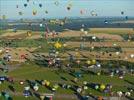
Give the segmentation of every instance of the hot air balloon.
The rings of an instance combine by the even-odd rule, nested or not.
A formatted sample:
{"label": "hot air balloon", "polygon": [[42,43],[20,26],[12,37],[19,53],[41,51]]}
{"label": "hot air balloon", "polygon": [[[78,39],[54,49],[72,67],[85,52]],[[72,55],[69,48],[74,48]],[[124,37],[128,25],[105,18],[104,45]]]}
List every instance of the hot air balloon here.
{"label": "hot air balloon", "polygon": [[40,95],[40,99],[43,100],[44,100],[45,96],[44,95]]}
{"label": "hot air balloon", "polygon": [[128,20],[128,16],[126,16],[125,19]]}
{"label": "hot air balloon", "polygon": [[53,90],[55,91],[56,90],[60,87],[59,86],[58,84],[55,84],[52,89]]}
{"label": "hot air balloon", "polygon": [[90,12],[91,16],[97,16],[97,13],[94,11],[92,11]]}
{"label": "hot air balloon", "polygon": [[121,11],[121,15],[124,15],[124,11]]}
{"label": "hot air balloon", "polygon": [[37,91],[38,91],[39,87],[36,83],[33,87],[34,90]]}
{"label": "hot air balloon", "polygon": [[45,13],[48,14],[48,11],[46,9]]}
{"label": "hot air balloon", "polygon": [[103,22],[106,24],[108,24],[108,21],[106,20]]}
{"label": "hot air balloon", "polygon": [[68,11],[72,8],[68,6],[67,9]]}
{"label": "hot air balloon", "polygon": [[39,26],[42,27],[43,26],[42,22]]}
{"label": "hot air balloon", "polygon": [[39,7],[42,7],[42,4],[39,4]]}
{"label": "hot air balloon", "polygon": [[106,86],[103,84],[101,84],[100,87],[101,90],[104,90]]}
{"label": "hot air balloon", "polygon": [[81,9],[80,12],[81,16],[82,15],[86,13],[86,10],[85,9]]}
{"label": "hot air balloon", "polygon": [[59,5],[59,1],[55,1],[54,3],[57,7]]}
{"label": "hot air balloon", "polygon": [[32,13],[34,14],[32,15],[34,15],[38,14],[37,13],[36,9],[35,11],[34,9]]}
{"label": "hot air balloon", "polygon": [[16,8],[19,8],[18,4],[17,6],[16,4]]}
{"label": "hot air balloon", "polygon": [[95,85],[95,88],[96,90],[100,88],[99,87],[98,85]]}
{"label": "hot air balloon", "polygon": [[28,3],[30,0],[27,0]]}
{"label": "hot air balloon", "polygon": [[41,20],[45,21],[47,19],[44,18]]}
{"label": "hot air balloon", "polygon": [[32,35],[31,31],[27,31],[27,36],[30,36],[28,37],[32,36]]}
{"label": "hot air balloon", "polygon": [[13,32],[17,32],[17,29],[15,28],[14,27]]}
{"label": "hot air balloon", "polygon": [[21,11],[17,13],[20,15],[24,15],[23,14]]}
{"label": "hot air balloon", "polygon": [[94,58],[92,61],[93,66],[94,65],[96,64],[96,60]]}
{"label": "hot air balloon", "polygon": [[54,44],[55,49],[56,47],[57,49],[62,47],[61,43],[57,42]]}
{"label": "hot air balloon", "polygon": [[27,7],[27,4],[25,2],[24,7]]}
{"label": "hot air balloon", "polygon": [[90,62],[92,61],[88,60],[85,62],[89,65],[92,63]]}

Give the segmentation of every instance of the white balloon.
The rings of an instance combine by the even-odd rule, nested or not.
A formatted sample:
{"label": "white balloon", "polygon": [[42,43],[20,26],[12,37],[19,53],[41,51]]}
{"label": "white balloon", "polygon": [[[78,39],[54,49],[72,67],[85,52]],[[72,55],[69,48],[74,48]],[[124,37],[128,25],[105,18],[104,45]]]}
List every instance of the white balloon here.
{"label": "white balloon", "polygon": [[42,25],[44,24],[40,24],[40,27],[44,26]]}
{"label": "white balloon", "polygon": [[119,55],[120,52],[116,52],[116,55]]}
{"label": "white balloon", "polygon": [[82,27],[80,31],[83,32],[84,32],[84,29]]}
{"label": "white balloon", "polygon": [[133,58],[134,58],[134,54],[131,54],[130,57]]}
{"label": "white balloon", "polygon": [[0,53],[4,52],[2,51],[4,50],[0,49]]}
{"label": "white balloon", "polygon": [[115,46],[117,46],[117,44],[112,44]]}
{"label": "white balloon", "polygon": [[100,68],[102,66],[100,64],[96,64],[98,65],[96,66]]}
{"label": "white balloon", "polygon": [[97,38],[94,36],[91,38],[94,40]]}
{"label": "white balloon", "polygon": [[87,31],[84,32],[86,36],[88,33]]}

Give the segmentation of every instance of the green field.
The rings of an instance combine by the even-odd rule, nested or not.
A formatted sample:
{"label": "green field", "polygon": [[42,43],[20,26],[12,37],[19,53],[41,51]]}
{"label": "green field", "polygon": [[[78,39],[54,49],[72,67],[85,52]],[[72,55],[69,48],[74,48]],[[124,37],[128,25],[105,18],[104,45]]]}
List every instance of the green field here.
{"label": "green field", "polygon": [[[120,79],[116,76],[112,77],[104,75],[97,76],[99,75],[94,75],[90,73],[86,73],[82,74],[82,75],[81,79],[80,77],[78,83],[76,84],[70,80],[73,80],[75,77],[69,74],[68,71],[65,71],[57,69],[50,69],[45,67],[41,67],[32,63],[28,63],[20,66],[21,67],[17,69],[8,73],[7,75],[16,79],[20,79],[18,80],[16,80],[14,84],[13,84],[6,82],[0,86],[0,90],[8,90],[10,91],[8,87],[10,85],[15,86],[13,87],[17,90],[15,91],[22,93],[22,90],[25,88],[23,87],[28,85],[26,82],[24,85],[20,85],[19,82],[19,80],[26,80],[24,79],[31,80],[49,80],[51,83],[50,87],[52,87],[55,83],[59,83],[63,84],[64,83],[72,85],[78,85],[78,86],[82,85],[85,80],[90,83],[108,84],[112,84],[113,86],[112,90],[115,91],[128,91],[127,87],[132,86],[130,87],[134,86],[129,82],[133,83],[134,78],[133,76],[128,74],[122,79]],[[103,93],[90,87],[88,88],[90,89],[86,90],[86,93],[91,93],[95,95],[109,96],[109,94]],[[61,87],[55,92],[58,94],[71,94],[76,93],[73,90],[69,89],[64,89]],[[45,87],[40,85],[39,92],[42,93],[53,93]],[[20,96],[16,96],[15,95],[14,100],[25,100],[24,97]],[[79,69],[77,68],[75,69],[74,67],[74,70],[83,72]],[[27,99],[30,100],[34,100],[33,97],[31,97]],[[65,80],[61,77],[63,77],[67,80]],[[134,94],[131,95],[134,96]]]}

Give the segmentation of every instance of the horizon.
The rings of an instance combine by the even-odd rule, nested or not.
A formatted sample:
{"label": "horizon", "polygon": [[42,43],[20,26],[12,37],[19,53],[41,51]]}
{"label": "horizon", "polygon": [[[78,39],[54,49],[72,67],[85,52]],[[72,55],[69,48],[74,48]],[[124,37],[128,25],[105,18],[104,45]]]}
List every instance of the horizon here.
{"label": "horizon", "polygon": [[[119,18],[125,19],[124,18],[123,16],[102,16],[90,17],[92,16],[88,17],[81,17],[77,16],[73,16],[71,17],[67,17],[67,19],[113,19],[116,18],[114,19]],[[55,19],[63,19],[66,17],[48,17],[50,18],[45,18],[46,20]],[[24,20],[40,20],[44,18],[42,18],[21,18]],[[3,20],[21,20],[19,19],[13,18],[10,18],[6,19]],[[128,20],[134,19],[134,16],[130,16],[129,15]],[[1,22],[3,19],[0,19]]]}

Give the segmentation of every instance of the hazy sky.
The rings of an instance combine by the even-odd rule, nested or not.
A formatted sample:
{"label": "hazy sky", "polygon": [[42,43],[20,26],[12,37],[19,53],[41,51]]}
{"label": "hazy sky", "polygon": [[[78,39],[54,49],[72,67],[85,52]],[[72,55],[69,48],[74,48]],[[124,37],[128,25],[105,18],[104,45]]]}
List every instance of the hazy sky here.
{"label": "hazy sky", "polygon": [[[8,19],[9,17],[10,19],[15,18],[38,18],[51,17],[49,18],[56,17],[77,17],[89,17],[91,16],[90,12],[93,11],[95,11],[96,12],[98,16],[134,16],[134,0],[29,0],[29,2],[26,1],[28,0],[0,0],[0,15],[6,15]],[[32,11],[34,10],[37,11],[37,15],[35,16],[32,15]],[[72,7],[70,11],[67,10],[67,7],[70,3]],[[53,4],[57,1],[59,2],[59,5],[57,5]],[[18,12],[22,12],[23,14],[21,17],[18,13]],[[121,11],[124,11],[124,15],[121,15]],[[25,4],[29,5],[26,7],[24,7],[24,3]],[[40,2],[42,5],[42,7],[39,7]],[[80,13],[81,9],[83,12],[83,14]],[[48,14],[45,13],[45,11],[48,11]],[[18,4],[18,8],[16,7]]]}

